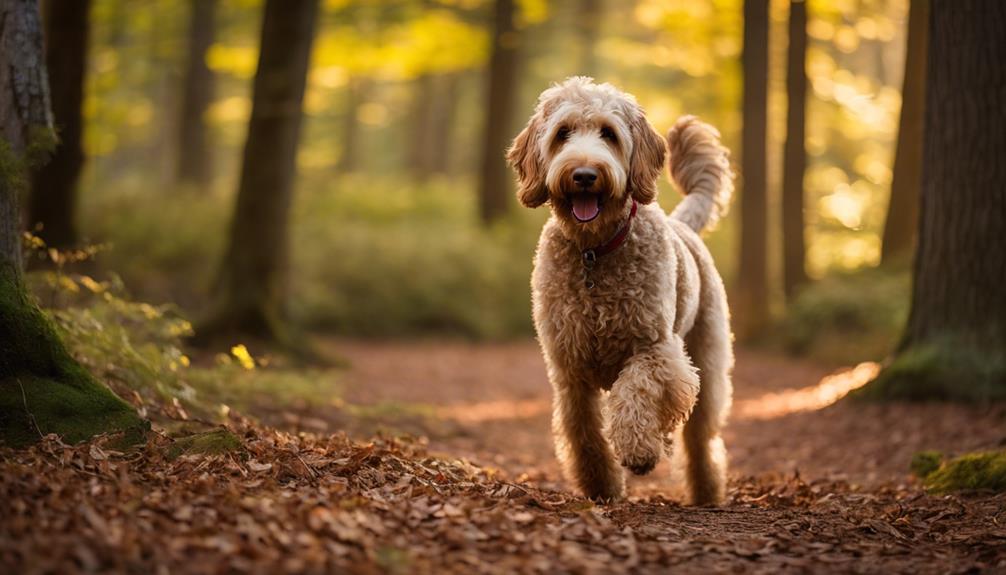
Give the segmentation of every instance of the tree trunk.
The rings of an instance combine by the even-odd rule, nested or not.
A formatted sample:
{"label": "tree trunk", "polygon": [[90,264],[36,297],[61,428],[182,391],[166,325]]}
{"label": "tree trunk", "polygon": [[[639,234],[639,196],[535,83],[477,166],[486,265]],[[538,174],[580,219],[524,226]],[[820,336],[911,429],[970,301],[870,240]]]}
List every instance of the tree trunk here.
{"label": "tree trunk", "polygon": [[905,70],[903,82],[902,101],[897,148],[894,162],[891,195],[882,237],[881,260],[883,264],[909,260],[914,247],[919,214],[919,200],[922,174],[923,130],[925,99],[926,60],[928,40],[928,0],[912,0],[910,5]]}
{"label": "tree trunk", "polygon": [[183,98],[179,124],[178,159],[176,177],[179,182],[204,187],[208,185],[212,176],[212,154],[207,139],[207,130],[204,120],[205,114],[213,99],[214,85],[214,76],[206,63],[206,55],[214,40],[215,32],[215,16],[217,0],[190,0],[189,41],[185,75],[183,82]]}
{"label": "tree trunk", "polygon": [[918,249],[915,261],[911,312],[904,336],[895,359],[873,385],[886,396],[985,400],[1006,398],[1006,298],[1003,285],[1006,278],[1006,144],[1006,36],[1006,4],[998,0],[932,0],[929,24],[931,45],[926,82],[925,134]]}
{"label": "tree trunk", "polygon": [[217,336],[244,334],[268,340],[282,339],[287,270],[288,234],[288,215],[291,203],[297,147],[302,117],[302,106],[319,0],[266,0],[260,53],[254,85],[253,106],[245,148],[239,190],[226,253],[222,266],[213,314],[197,333],[200,340],[207,341]]}
{"label": "tree trunk", "polygon": [[79,441],[97,433],[143,428],[143,423],[132,408],[96,380],[70,356],[52,325],[28,294],[21,278],[21,252],[18,197],[25,183],[26,171],[40,149],[50,148],[54,141],[45,66],[42,57],[42,36],[38,2],[34,0],[0,0],[0,443],[17,446],[34,441],[48,433],[58,433],[68,441]]}
{"label": "tree trunk", "polygon": [[787,134],[785,143],[782,194],[782,218],[784,291],[787,302],[793,299],[799,287],[807,281],[805,265],[804,175],[806,167],[805,130],[807,79],[806,73],[807,28],[807,4],[802,0],[792,0],[790,6],[789,33],[789,44],[787,54]]}
{"label": "tree trunk", "polygon": [[751,339],[765,326],[769,318],[767,274],[767,233],[766,162],[768,51],[768,0],[744,0],[743,74],[744,80],[743,101],[742,168],[740,258],[734,306],[736,320],[734,329],[740,339]]}
{"label": "tree trunk", "polygon": [[480,214],[484,223],[489,224],[499,219],[508,211],[511,185],[504,159],[504,154],[510,135],[507,131],[511,129],[515,94],[517,86],[517,55],[519,40],[514,24],[514,0],[496,0],[494,10],[494,28],[488,73],[486,126],[479,187]]}
{"label": "tree trunk", "polygon": [[88,47],[90,0],[80,0],[71,2],[51,3],[45,24],[47,47],[45,51],[52,99],[52,108],[60,143],[46,167],[34,171],[29,206],[29,228],[42,225],[38,234],[49,246],[62,249],[74,246],[79,241],[75,222],[77,185],[84,162],[82,143],[83,124],[82,111],[86,59]]}

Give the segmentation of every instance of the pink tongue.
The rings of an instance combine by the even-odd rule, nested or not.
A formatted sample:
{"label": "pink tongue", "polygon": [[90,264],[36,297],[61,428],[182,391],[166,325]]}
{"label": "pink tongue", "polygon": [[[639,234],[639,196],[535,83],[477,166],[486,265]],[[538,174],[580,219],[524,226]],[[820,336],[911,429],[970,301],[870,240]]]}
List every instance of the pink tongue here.
{"label": "pink tongue", "polygon": [[573,200],[572,211],[577,220],[581,222],[586,222],[595,218],[599,212],[598,196],[596,194],[584,193],[573,195]]}

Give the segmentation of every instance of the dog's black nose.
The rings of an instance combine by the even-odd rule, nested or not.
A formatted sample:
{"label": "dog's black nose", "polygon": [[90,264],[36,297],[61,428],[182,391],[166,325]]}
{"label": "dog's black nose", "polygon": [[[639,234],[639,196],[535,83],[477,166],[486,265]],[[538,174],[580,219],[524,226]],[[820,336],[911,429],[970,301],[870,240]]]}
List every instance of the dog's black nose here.
{"label": "dog's black nose", "polygon": [[577,186],[583,189],[588,189],[594,184],[598,177],[598,172],[596,169],[589,167],[579,167],[574,170],[572,174],[572,179]]}

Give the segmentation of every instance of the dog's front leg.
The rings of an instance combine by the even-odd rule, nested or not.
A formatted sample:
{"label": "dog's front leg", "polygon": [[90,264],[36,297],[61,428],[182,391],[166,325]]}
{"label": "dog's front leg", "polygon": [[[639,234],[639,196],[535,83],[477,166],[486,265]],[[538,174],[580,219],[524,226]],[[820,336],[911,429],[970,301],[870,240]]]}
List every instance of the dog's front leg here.
{"label": "dog's front leg", "polygon": [[663,449],[665,435],[686,419],[697,399],[699,388],[699,377],[684,352],[683,342],[676,337],[669,341],[655,344],[637,352],[624,365],[611,391],[608,403],[608,419],[607,424],[609,436],[622,465],[638,475],[649,473],[658,462]]}
{"label": "dog's front leg", "polygon": [[624,492],[624,478],[621,470],[618,466],[611,448],[603,433],[603,420],[600,407],[600,390],[563,376],[554,377],[553,428],[557,456],[565,471],[568,478],[574,482],[584,495],[592,499],[609,501],[621,498]]}

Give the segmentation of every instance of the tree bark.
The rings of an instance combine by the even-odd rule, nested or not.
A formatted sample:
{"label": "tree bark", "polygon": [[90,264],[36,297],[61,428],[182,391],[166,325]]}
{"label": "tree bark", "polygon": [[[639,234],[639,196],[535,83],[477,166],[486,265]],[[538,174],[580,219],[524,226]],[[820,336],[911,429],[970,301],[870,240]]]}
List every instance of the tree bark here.
{"label": "tree bark", "polygon": [[881,260],[883,264],[908,260],[914,248],[919,214],[919,201],[922,175],[923,133],[925,98],[926,65],[928,40],[928,0],[912,0],[910,5],[905,70],[903,82],[902,101],[897,148],[894,162],[891,195],[882,237]]}
{"label": "tree bark", "polygon": [[915,261],[911,312],[902,343],[894,360],[875,382],[887,395],[926,398],[1006,399],[1006,299],[1003,286],[1006,279],[1006,146],[1006,40],[1006,4],[998,0],[932,0],[929,23],[931,46],[928,58],[923,163],[918,249]]}
{"label": "tree bark", "polygon": [[504,158],[504,154],[510,135],[508,131],[512,124],[515,93],[517,85],[517,65],[519,40],[514,23],[514,0],[496,0],[494,8],[494,28],[488,73],[486,125],[479,186],[480,214],[483,222],[489,224],[501,218],[508,210],[510,203],[510,181]]}
{"label": "tree bark", "polygon": [[254,85],[253,106],[246,143],[236,207],[230,230],[228,247],[222,265],[215,308],[209,319],[196,334],[203,341],[217,336],[243,334],[269,340],[281,339],[285,315],[288,239],[288,215],[291,204],[296,155],[302,117],[302,106],[319,0],[266,0],[260,53]]}
{"label": "tree bark", "polygon": [[769,318],[767,274],[767,188],[766,161],[768,50],[768,0],[744,0],[743,74],[744,80],[743,100],[742,167],[740,258],[734,308],[736,320],[734,329],[740,339],[751,339],[765,326]]}
{"label": "tree bark", "polygon": [[47,46],[45,50],[53,114],[60,143],[47,164],[33,172],[32,187],[29,204],[29,228],[42,225],[38,234],[49,246],[62,249],[74,246],[79,239],[75,222],[77,189],[80,174],[85,160],[82,146],[83,124],[82,110],[86,61],[88,48],[90,0],[80,0],[72,2],[50,3],[45,25]]}
{"label": "tree bark", "polygon": [[214,75],[206,63],[206,55],[214,40],[217,0],[190,0],[189,41],[185,73],[182,106],[179,123],[178,158],[176,177],[179,182],[204,187],[208,185],[212,177],[212,150],[208,143],[207,127],[204,120],[206,112],[212,102],[214,90]]}
{"label": "tree bark", "polygon": [[38,2],[34,0],[0,0],[0,443],[19,445],[36,440],[46,433],[58,433],[68,441],[79,441],[97,433],[135,428],[142,429],[142,422],[130,407],[97,381],[70,356],[52,325],[30,297],[22,281],[18,197],[25,183],[26,171],[41,148],[50,148],[54,141],[46,72],[42,54],[42,35]]}
{"label": "tree bark", "polygon": [[790,4],[789,29],[789,44],[787,52],[787,133],[784,152],[782,199],[782,218],[784,291],[787,303],[794,298],[800,286],[807,282],[805,265],[804,177],[806,165],[805,130],[807,79],[806,73],[807,27],[807,3],[802,0],[792,0]]}

